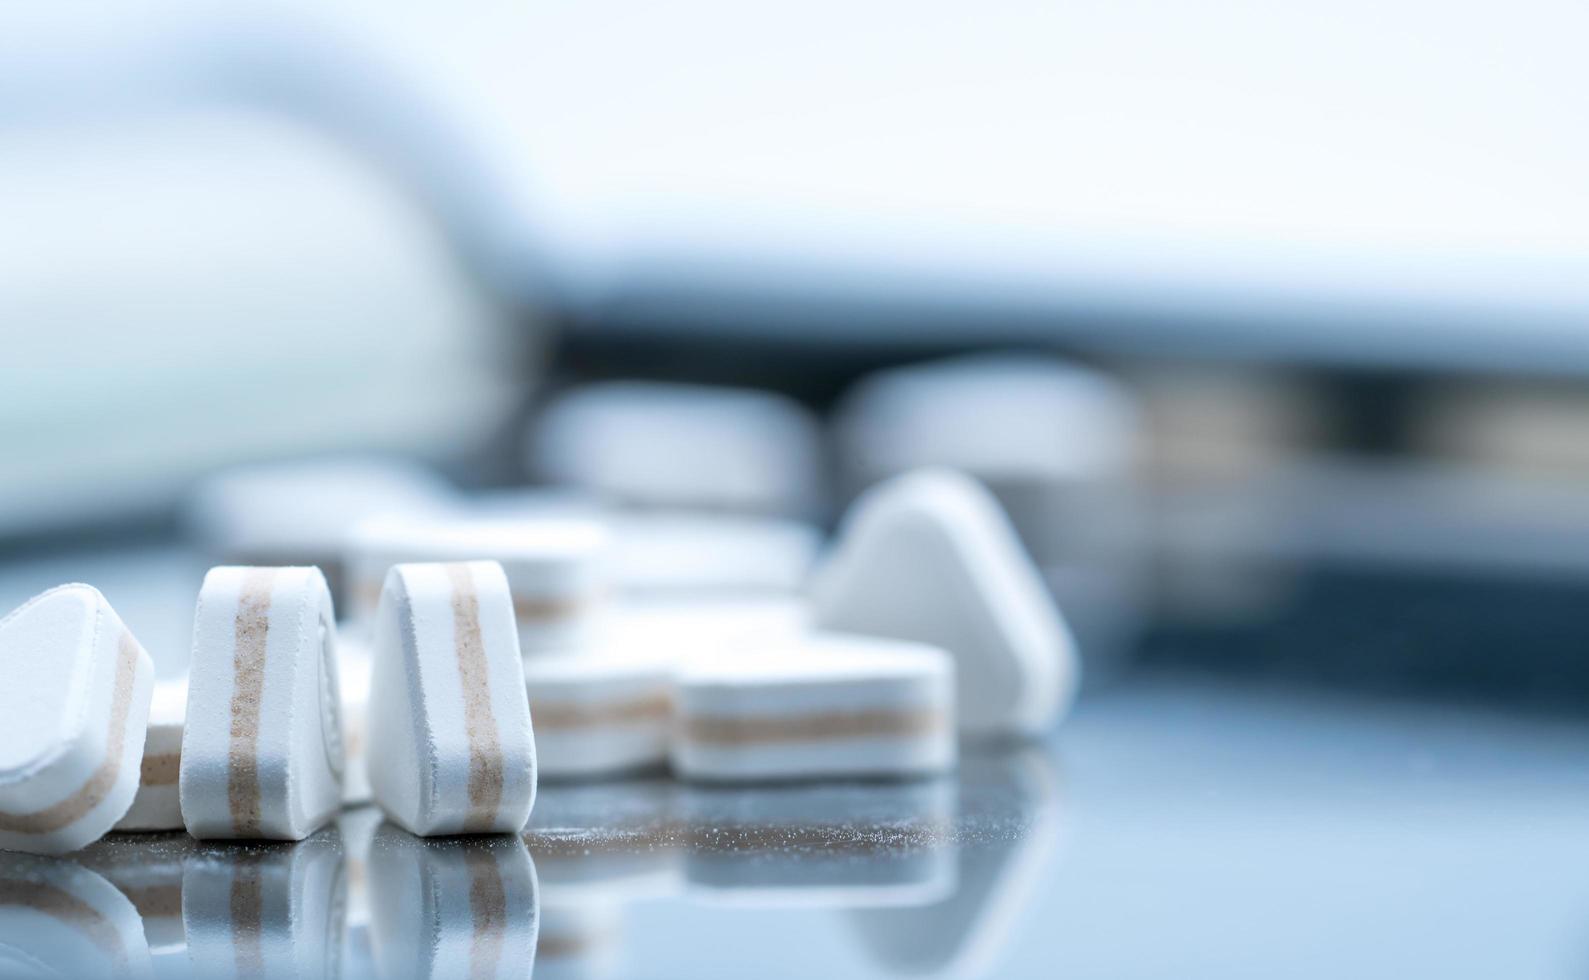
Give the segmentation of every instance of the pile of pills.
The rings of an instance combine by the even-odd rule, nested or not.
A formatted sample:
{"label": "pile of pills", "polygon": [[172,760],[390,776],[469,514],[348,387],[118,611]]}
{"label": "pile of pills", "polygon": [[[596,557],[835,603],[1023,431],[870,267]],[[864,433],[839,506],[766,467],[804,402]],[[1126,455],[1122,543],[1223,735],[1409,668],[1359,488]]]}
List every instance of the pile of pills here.
{"label": "pile of pills", "polygon": [[[639,599],[617,573],[627,519],[614,523],[573,508],[517,516],[440,508],[357,523],[337,558],[354,615],[339,624],[331,588],[318,566],[227,565],[210,569],[197,596],[189,674],[156,685],[149,656],[95,588],[68,584],[35,597],[0,622],[0,846],[48,855],[80,848],[110,831],[184,830],[197,839],[312,839],[346,806],[372,802],[400,831],[420,837],[521,832],[534,806],[538,779],[588,779],[664,771],[699,784],[936,777],[955,768],[961,736],[1033,736],[1048,730],[1071,703],[1078,663],[1068,629],[996,501],[977,481],[948,470],[927,470],[896,477],[867,491],[841,523],[835,543],[802,579],[733,575],[739,590],[657,589],[656,564]],[[388,862],[399,877],[429,868],[439,879],[478,871],[445,850],[391,848]],[[534,884],[502,880],[509,905]]]}

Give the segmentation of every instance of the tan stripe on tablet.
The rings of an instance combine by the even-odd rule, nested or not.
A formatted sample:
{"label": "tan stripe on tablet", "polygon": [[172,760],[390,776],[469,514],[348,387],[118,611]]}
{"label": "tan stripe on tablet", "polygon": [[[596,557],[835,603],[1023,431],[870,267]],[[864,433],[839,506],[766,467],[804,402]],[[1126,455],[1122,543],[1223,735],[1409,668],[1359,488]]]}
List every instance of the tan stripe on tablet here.
{"label": "tan stripe on tablet", "polygon": [[180,751],[145,756],[141,764],[141,785],[147,786],[170,785],[178,782],[180,769]]}
{"label": "tan stripe on tablet", "polygon": [[531,697],[530,704],[534,728],[544,731],[574,729],[598,726],[665,722],[672,714],[671,698],[664,693],[644,697],[587,704],[564,702],[541,702]]}
{"label": "tan stripe on tablet", "polygon": [[720,745],[734,745],[872,737],[906,737],[931,733],[947,727],[947,719],[943,712],[931,710],[906,711],[878,709],[848,712],[833,711],[782,717],[700,717],[684,719],[682,727],[684,736],[692,741]]}
{"label": "tan stripe on tablet", "polygon": [[271,594],[278,570],[271,568],[249,568],[244,574],[235,621],[228,777],[228,800],[234,832],[243,836],[257,836],[261,819],[258,767],[259,724],[263,700]]}
{"label": "tan stripe on tablet", "polygon": [[115,784],[125,749],[126,726],[135,681],[139,647],[129,632],[123,631],[120,637],[110,712],[110,722],[105,745],[105,755],[99,766],[79,790],[65,799],[43,810],[24,814],[13,814],[0,811],[0,831],[15,833],[40,834],[57,831],[75,822],[101,803]]}
{"label": "tan stripe on tablet", "polygon": [[489,851],[471,847],[465,850],[464,855],[470,878],[470,906],[472,921],[470,956],[470,970],[473,977],[488,978],[496,976],[507,922],[507,898],[495,856]]}
{"label": "tan stripe on tablet", "polygon": [[516,619],[522,622],[533,623],[543,621],[551,621],[566,618],[581,611],[586,604],[584,597],[566,598],[516,597],[512,600]]}
{"label": "tan stripe on tablet", "polygon": [[488,829],[494,823],[502,794],[504,773],[498,732],[492,709],[488,667],[479,617],[479,596],[468,564],[454,563],[445,566],[451,583],[455,649],[463,698],[464,716],[470,756],[468,791],[470,811],[465,823],[465,830],[475,832]]}

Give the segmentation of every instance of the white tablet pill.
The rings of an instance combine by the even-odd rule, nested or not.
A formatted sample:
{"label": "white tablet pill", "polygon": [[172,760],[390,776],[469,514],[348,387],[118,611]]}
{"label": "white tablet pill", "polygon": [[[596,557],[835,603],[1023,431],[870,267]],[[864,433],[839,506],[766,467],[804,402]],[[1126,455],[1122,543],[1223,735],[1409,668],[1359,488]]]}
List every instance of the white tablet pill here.
{"label": "white tablet pill", "polygon": [[1036,735],[1048,729],[1072,701],[1080,670],[1073,642],[1060,613],[995,500],[979,483],[951,470],[923,470],[889,480],[864,494],[844,519],[834,553],[813,582],[813,613],[817,628],[912,640],[942,647],[955,657],[961,731],[980,735]]}
{"label": "white tablet pill", "polygon": [[33,857],[11,856],[0,867],[0,976],[96,978],[147,977],[152,972],[140,916],[130,901],[106,879],[75,862]]}
{"label": "white tablet pill", "polygon": [[346,899],[342,848],[336,829],[328,829],[295,843],[257,843],[200,848],[185,864],[182,891],[182,915],[193,974],[200,977],[335,977],[340,964],[345,923]]}
{"label": "white tablet pill", "polygon": [[614,586],[625,595],[648,598],[681,597],[778,596],[802,590],[822,544],[822,533],[813,525],[792,520],[725,514],[666,511],[649,511],[614,517]]}
{"label": "white tablet pill", "polygon": [[314,565],[322,568],[340,600],[344,600],[341,566],[347,533],[356,522],[380,514],[436,513],[453,505],[455,491],[430,469],[399,459],[374,456],[342,456],[244,465],[220,471],[199,483],[189,503],[187,524],[217,563],[268,566]]}
{"label": "white tablet pill", "polygon": [[50,854],[75,850],[103,836],[127,812],[136,794],[154,675],[152,661],[99,592],[88,585],[63,585],[33,598],[0,621],[0,786],[0,848]]}
{"label": "white tablet pill", "polygon": [[359,805],[371,802],[372,798],[367,766],[368,740],[368,714],[372,667],[372,657],[367,641],[349,636],[351,630],[339,627],[337,646],[338,673],[344,753],[343,789],[343,805]]}
{"label": "white tablet pill", "polygon": [[795,645],[745,653],[736,658],[710,657],[691,662],[679,670],[675,693],[677,722],[671,756],[675,771],[684,778],[719,782],[853,776],[907,777],[941,773],[954,767],[956,757],[953,665],[945,652],[922,644],[837,634],[818,634]]}
{"label": "white tablet pill", "polygon": [[530,978],[534,970],[539,922],[539,902],[535,868],[522,840],[506,834],[466,841],[417,839],[386,823],[377,832],[370,858],[372,929],[376,962],[382,976],[419,977]]}
{"label": "white tablet pill", "polygon": [[539,774],[544,779],[596,777],[660,766],[666,762],[671,721],[672,663],[664,657],[615,654],[593,651],[577,657],[529,658],[523,663],[531,714],[534,722]]}
{"label": "white tablet pill", "polygon": [[188,681],[184,678],[160,681],[155,684],[149,712],[138,790],[131,807],[113,829],[119,831],[159,831],[180,830],[184,828],[180,804],[179,781],[181,750],[188,692]]}
{"label": "white tablet pill", "polygon": [[214,567],[203,581],[196,612],[186,721],[181,750],[179,788],[184,825],[197,838],[258,838],[302,840],[323,825],[340,807],[343,758],[332,602],[326,583],[318,568]]}
{"label": "white tablet pill", "polygon": [[606,590],[610,536],[606,525],[593,517],[567,516],[517,520],[461,517],[443,520],[376,519],[359,525],[351,535],[349,549],[356,589],[364,609],[371,609],[379,598],[389,567],[399,563],[452,562],[489,559],[498,562],[506,574],[523,654],[574,649],[589,642],[601,598]]}
{"label": "white tablet pill", "polygon": [[525,826],[535,799],[536,754],[507,580],[499,564],[480,562],[397,565],[389,572],[376,617],[368,737],[379,750],[368,754],[369,775],[375,800],[389,818],[414,834],[513,833]]}
{"label": "white tablet pill", "polygon": [[622,504],[650,507],[722,510],[749,513],[808,515],[821,508],[823,447],[820,425],[809,410],[785,396],[762,390],[636,381],[612,381],[585,385],[560,396],[547,408],[531,438],[531,468],[551,484],[585,490]]}

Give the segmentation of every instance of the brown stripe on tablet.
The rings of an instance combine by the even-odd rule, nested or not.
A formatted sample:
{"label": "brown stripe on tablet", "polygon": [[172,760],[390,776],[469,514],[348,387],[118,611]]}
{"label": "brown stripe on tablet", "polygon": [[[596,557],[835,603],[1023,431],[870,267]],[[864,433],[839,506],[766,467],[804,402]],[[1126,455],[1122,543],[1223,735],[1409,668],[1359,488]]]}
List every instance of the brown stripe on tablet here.
{"label": "brown stripe on tablet", "polygon": [[257,836],[260,830],[261,802],[258,768],[259,725],[263,698],[271,593],[278,571],[272,568],[249,568],[244,574],[235,621],[235,639],[233,661],[233,690],[230,709],[230,738],[228,756],[228,801],[234,832],[241,836]]}
{"label": "brown stripe on tablet", "polygon": [[15,814],[0,811],[0,832],[40,834],[61,830],[84,816],[103,801],[115,784],[124,753],[127,722],[135,681],[139,648],[132,635],[124,630],[120,636],[104,758],[82,787],[65,799],[45,809],[31,813]]}
{"label": "brown stripe on tablet", "polygon": [[507,922],[507,898],[495,856],[488,850],[470,847],[465,849],[464,856],[470,879],[470,907],[472,919],[472,930],[470,950],[470,972],[473,977],[488,978],[496,976]]}
{"label": "brown stripe on tablet", "polygon": [[141,785],[146,786],[171,785],[178,782],[180,769],[180,751],[152,755],[145,755],[141,764]]}
{"label": "brown stripe on tablet", "polygon": [[479,617],[479,597],[469,566],[461,563],[445,565],[451,583],[455,649],[460,679],[470,760],[468,783],[469,813],[464,825],[465,832],[481,832],[493,826],[501,799],[504,776],[499,737],[492,709],[488,667]]}
{"label": "brown stripe on tablet", "polygon": [[717,745],[735,745],[824,740],[867,737],[906,737],[933,733],[948,726],[945,713],[932,710],[905,711],[877,709],[851,712],[831,711],[781,717],[699,717],[683,719],[683,735],[693,741]]}
{"label": "brown stripe on tablet", "polygon": [[570,598],[526,597],[515,596],[512,600],[516,619],[522,622],[534,622],[555,620],[565,618],[579,611],[586,603],[582,597]]}
{"label": "brown stripe on tablet", "polygon": [[664,722],[670,718],[672,711],[671,699],[665,693],[624,700],[616,700],[593,704],[536,701],[532,692],[530,704],[534,727],[543,731],[575,729],[604,725],[638,724]]}
{"label": "brown stripe on tablet", "polygon": [[113,958],[121,969],[125,969],[127,952],[113,923],[100,911],[68,891],[37,880],[0,878],[0,907],[24,908],[43,914],[83,933],[95,947]]}

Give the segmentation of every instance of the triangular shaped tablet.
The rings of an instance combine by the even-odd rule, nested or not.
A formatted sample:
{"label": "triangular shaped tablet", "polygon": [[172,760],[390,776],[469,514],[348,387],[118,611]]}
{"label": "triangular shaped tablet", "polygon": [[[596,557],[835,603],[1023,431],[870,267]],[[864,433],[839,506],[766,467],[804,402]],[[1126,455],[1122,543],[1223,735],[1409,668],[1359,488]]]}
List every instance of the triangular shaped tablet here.
{"label": "triangular shaped tablet", "polygon": [[843,522],[834,554],[819,572],[813,585],[814,623],[820,628],[918,641],[946,649],[955,659],[961,732],[980,735],[1037,734],[1047,729],[1071,702],[1080,670],[1072,639],[1059,612],[998,504],[984,487],[969,478],[948,470],[921,470],[884,482],[862,495]]}
{"label": "triangular shaped tablet", "polygon": [[490,561],[396,565],[388,574],[376,616],[368,725],[370,752],[367,763],[374,799],[389,818],[410,832],[426,836],[465,833],[516,833],[524,827],[533,805],[536,786],[535,750],[509,585],[500,564]]}
{"label": "triangular shaped tablet", "polygon": [[0,621],[0,813],[0,848],[49,854],[73,851],[101,837],[127,812],[136,794],[153,682],[153,663],[97,590],[84,584],[64,585],[35,597]]}
{"label": "triangular shaped tablet", "polygon": [[328,585],[317,567],[219,567],[211,569],[204,580],[196,611],[187,708],[178,770],[181,814],[189,833],[198,838],[254,838],[301,840],[318,830],[340,808],[343,759],[335,658],[335,621]]}

